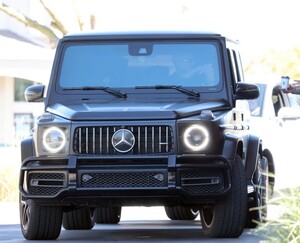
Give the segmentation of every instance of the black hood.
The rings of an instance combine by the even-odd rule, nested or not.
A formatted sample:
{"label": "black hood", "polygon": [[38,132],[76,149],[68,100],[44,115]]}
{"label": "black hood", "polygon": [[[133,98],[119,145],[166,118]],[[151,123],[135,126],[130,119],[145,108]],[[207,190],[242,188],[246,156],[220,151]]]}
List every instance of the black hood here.
{"label": "black hood", "polygon": [[91,103],[93,102],[78,104],[61,104],[57,103],[47,108],[47,111],[64,118],[71,120],[122,120],[139,120],[162,119],[176,119],[199,114],[201,110],[213,110],[211,111],[222,110],[228,108],[228,104],[223,100],[216,100],[212,101],[202,102],[196,101],[186,101],[167,103],[169,102],[137,103],[124,102],[110,103]]}

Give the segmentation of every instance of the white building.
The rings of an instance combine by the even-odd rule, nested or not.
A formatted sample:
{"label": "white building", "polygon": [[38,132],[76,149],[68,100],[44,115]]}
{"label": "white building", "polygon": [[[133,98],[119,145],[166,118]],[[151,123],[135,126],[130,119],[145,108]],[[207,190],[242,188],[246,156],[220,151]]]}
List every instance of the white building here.
{"label": "white building", "polygon": [[[43,104],[30,104],[25,101],[23,93],[26,87],[37,82],[47,84],[50,76],[50,72],[54,55],[54,50],[49,49],[42,46],[42,37],[36,32],[26,27],[12,18],[1,12],[0,13],[0,102],[1,106],[0,111],[0,147],[7,146],[18,146],[21,138],[29,134],[33,124],[33,120],[36,115],[37,111],[43,108]],[[4,2],[17,8],[21,11],[31,16],[31,12],[39,12],[34,7],[38,1],[22,0],[23,1],[13,0]]]}

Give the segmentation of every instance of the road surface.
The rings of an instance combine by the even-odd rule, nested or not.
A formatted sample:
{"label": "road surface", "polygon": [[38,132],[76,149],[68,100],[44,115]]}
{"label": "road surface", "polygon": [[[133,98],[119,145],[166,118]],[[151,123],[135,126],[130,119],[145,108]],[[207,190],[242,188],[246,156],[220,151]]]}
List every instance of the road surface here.
{"label": "road surface", "polygon": [[[263,239],[253,235],[251,235],[247,229],[239,239],[210,239],[206,238],[201,229],[200,222],[160,220],[145,220],[143,221],[122,221],[117,225],[97,225],[91,230],[82,230],[78,231],[70,230],[62,230],[58,241],[61,242],[95,242],[200,242],[237,242],[250,243],[259,242]],[[0,225],[0,242],[27,242],[23,237],[20,230],[20,226],[16,224],[10,225]],[[44,242],[42,241],[34,241],[37,242]]]}
{"label": "road surface", "polygon": [[[82,242],[165,242],[223,242],[232,242],[255,243],[262,241],[263,239],[252,234],[249,230],[245,230],[241,237],[237,239],[209,239],[205,237],[202,230],[199,218],[195,221],[174,221],[168,220],[162,207],[153,207],[149,208],[145,207],[127,207],[122,210],[122,215],[121,222],[117,225],[95,225],[92,230],[82,230],[78,231],[62,229],[60,236],[58,239],[59,242],[81,243]],[[18,242],[29,242],[24,239],[20,229],[17,204],[5,203],[0,203],[0,243],[5,242],[9,243]],[[37,242],[44,242],[42,241],[34,241]]]}

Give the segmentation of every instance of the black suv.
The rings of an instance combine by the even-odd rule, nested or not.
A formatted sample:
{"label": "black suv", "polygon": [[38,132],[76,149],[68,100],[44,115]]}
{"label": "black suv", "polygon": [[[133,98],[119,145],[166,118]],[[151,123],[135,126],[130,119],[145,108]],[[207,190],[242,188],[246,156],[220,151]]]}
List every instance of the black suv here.
{"label": "black suv", "polygon": [[264,172],[274,172],[267,168],[275,168],[264,154],[271,156],[270,152],[263,149],[261,139],[250,133],[249,112],[247,100],[257,98],[260,92],[256,85],[243,82],[243,71],[236,42],[214,33],[191,32],[161,33],[84,33],[68,35],[62,38],[58,44],[49,85],[46,93],[43,85],[30,86],[24,93],[28,102],[44,101],[45,111],[37,120],[32,137],[24,139],[21,143],[22,162],[20,174],[20,215],[22,232],[26,239],[55,239],[59,236],[62,224],[65,229],[92,229],[95,223],[117,224],[120,220],[122,206],[146,206],[163,205],[170,220],[194,220],[200,214],[203,231],[208,237],[238,237],[245,227],[255,227],[253,220],[263,222],[266,211],[265,207],[250,212],[248,208],[265,206],[269,184],[273,186]]}

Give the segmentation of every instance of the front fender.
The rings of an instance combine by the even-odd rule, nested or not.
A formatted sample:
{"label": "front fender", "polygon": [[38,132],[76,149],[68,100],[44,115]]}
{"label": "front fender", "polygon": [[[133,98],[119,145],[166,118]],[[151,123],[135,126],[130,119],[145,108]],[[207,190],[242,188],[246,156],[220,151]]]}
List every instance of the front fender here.
{"label": "front fender", "polygon": [[21,142],[21,157],[22,163],[26,158],[30,157],[35,156],[35,152],[33,138],[31,137],[30,137],[23,139]]}

